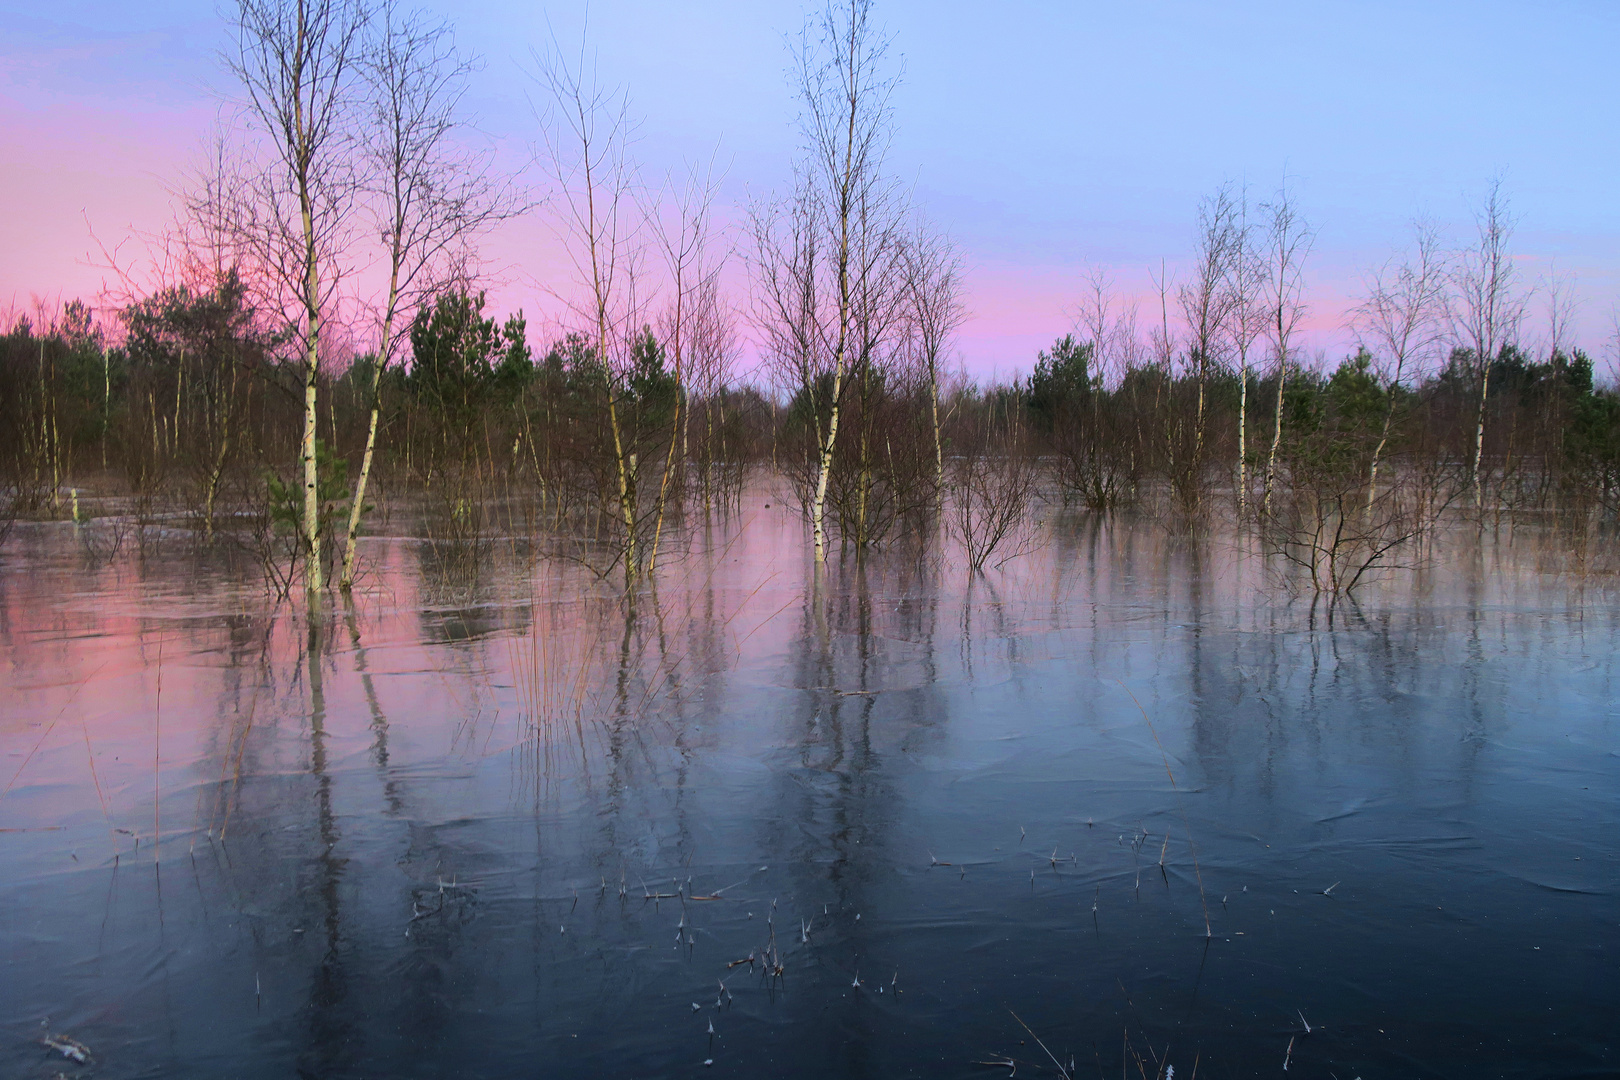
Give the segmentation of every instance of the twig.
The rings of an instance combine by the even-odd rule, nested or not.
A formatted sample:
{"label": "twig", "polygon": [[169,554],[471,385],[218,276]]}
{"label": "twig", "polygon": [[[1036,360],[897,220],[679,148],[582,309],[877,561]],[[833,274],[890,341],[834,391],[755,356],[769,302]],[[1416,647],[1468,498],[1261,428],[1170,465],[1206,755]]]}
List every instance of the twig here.
{"label": "twig", "polygon": [[1070,1074],[1056,1057],[1051,1052],[1042,1041],[1016,1013],[1009,1009],[1009,1013],[1019,1022],[1053,1062],[1063,1080],[1071,1080]]}

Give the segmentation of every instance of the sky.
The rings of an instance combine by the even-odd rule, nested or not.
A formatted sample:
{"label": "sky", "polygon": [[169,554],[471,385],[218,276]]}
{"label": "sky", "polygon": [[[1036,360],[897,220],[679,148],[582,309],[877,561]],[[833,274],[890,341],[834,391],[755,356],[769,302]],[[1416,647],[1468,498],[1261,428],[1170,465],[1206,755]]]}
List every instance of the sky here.
{"label": "sky", "polygon": [[[1566,274],[1580,302],[1575,335],[1611,372],[1615,306],[1620,300],[1620,127],[1613,118],[1620,75],[1609,54],[1620,37],[1620,4],[1596,0],[1405,2],[984,2],[878,0],[899,78],[889,167],[928,216],[953,237],[965,257],[969,319],[955,347],[961,364],[981,379],[1030,369],[1036,351],[1070,328],[1086,272],[1101,267],[1157,317],[1151,274],[1184,272],[1193,243],[1198,201],[1224,183],[1246,184],[1258,202],[1284,183],[1315,233],[1307,265],[1310,346],[1331,363],[1351,347],[1344,320],[1370,273],[1408,243],[1414,217],[1430,219],[1454,245],[1467,243],[1487,183],[1499,176],[1517,222],[1512,250],[1527,286]],[[128,256],[172,216],[175,194],[237,92],[221,63],[228,23],[212,0],[64,0],[48,5],[2,0],[0,21],[0,310],[99,294],[107,276],[102,249]],[[809,11],[801,2],[686,2],[428,4],[455,24],[460,45],[483,58],[467,100],[476,135],[544,201],[544,171],[529,167],[540,141],[534,49],[588,45],[604,82],[623,88],[639,121],[633,152],[648,182],[712,159],[723,173],[721,218],[737,224],[749,202],[786,189],[798,140],[788,44]],[[488,238],[492,310],[525,309],[534,327],[556,312],[570,274],[543,206]],[[1526,339],[1544,335],[1542,303],[1532,299]]]}

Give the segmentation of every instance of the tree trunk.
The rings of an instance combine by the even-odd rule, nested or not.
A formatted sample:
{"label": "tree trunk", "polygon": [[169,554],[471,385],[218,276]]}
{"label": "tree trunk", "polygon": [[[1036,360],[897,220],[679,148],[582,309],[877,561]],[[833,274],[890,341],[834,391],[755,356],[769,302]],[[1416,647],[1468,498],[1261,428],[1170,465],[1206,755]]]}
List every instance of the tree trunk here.
{"label": "tree trunk", "polygon": [[929,369],[930,377],[929,382],[931,417],[934,444],[936,471],[936,493],[935,497],[936,509],[942,505],[944,491],[943,468],[943,456],[939,410],[937,364],[934,358],[930,357]]}
{"label": "tree trunk", "polygon": [[1391,428],[1395,402],[1394,390],[1396,383],[1392,382],[1388,392],[1389,399],[1379,441],[1375,447],[1370,461],[1368,492],[1366,503],[1366,514],[1370,517],[1375,499],[1378,472],[1382,454],[1387,444]]}
{"label": "tree trunk", "polygon": [[1472,466],[1475,510],[1481,513],[1483,509],[1482,474],[1482,459],[1488,394],[1490,359],[1483,359],[1482,365],[1480,397],[1477,414],[1476,434]]}
{"label": "tree trunk", "polygon": [[828,426],[818,456],[818,470],[815,490],[812,501],[811,511],[816,561],[820,564],[826,562],[826,543],[824,521],[826,494],[839,422],[843,376],[842,349],[835,370],[831,407]]}
{"label": "tree trunk", "polygon": [[1246,508],[1248,475],[1246,465],[1247,388],[1248,372],[1246,357],[1240,357],[1240,390],[1238,428],[1238,468],[1237,501],[1239,521],[1245,516]]}
{"label": "tree trunk", "polygon": [[654,575],[664,521],[666,502],[672,473],[678,433],[684,474],[686,459],[686,424],[684,368],[681,335],[683,290],[678,273],[676,280],[675,322],[673,338],[676,387],[675,416],[672,423],[669,444],[656,503],[656,520],[648,567],[649,576]]}
{"label": "tree trunk", "polygon": [[304,488],[303,525],[306,560],[306,592],[312,600],[324,587],[320,532],[317,447],[318,423],[318,377],[319,339],[321,323],[319,279],[308,155],[311,149],[303,112],[303,100],[300,94],[294,101],[294,144],[299,154],[296,176],[302,228],[304,271],[304,299],[307,323],[305,347],[304,428],[301,442]]}
{"label": "tree trunk", "polygon": [[1274,429],[1268,455],[1263,502],[1263,514],[1269,515],[1273,488],[1275,481],[1275,466],[1280,443],[1286,375],[1286,360],[1279,361],[1278,385],[1276,395],[1274,413]]}
{"label": "tree trunk", "polygon": [[608,414],[614,448],[621,516],[626,532],[623,551],[625,585],[627,592],[634,586],[637,577],[636,508],[634,473],[636,463],[634,453],[627,460],[610,376],[605,366],[603,372],[608,398]]}
{"label": "tree trunk", "polygon": [[352,589],[355,571],[358,532],[373,461],[379,422],[380,404],[378,400],[381,372],[380,360],[372,379],[372,405],[370,410],[366,446],[347,525],[345,548],[339,585],[345,593]]}
{"label": "tree trunk", "polygon": [[[305,419],[301,445],[304,479],[303,533],[306,552],[306,590],[312,597],[324,588],[319,521],[318,469],[316,452],[317,430],[317,384],[315,360],[312,354],[306,360],[304,407]],[[315,353],[313,338],[309,353]]]}
{"label": "tree trunk", "polygon": [[380,382],[392,343],[392,326],[399,298],[399,275],[400,253],[395,247],[389,294],[377,362],[372,373],[367,440],[347,525],[344,555],[340,577],[340,588],[346,592],[351,591],[354,578],[358,533],[373,461],[380,414]]}
{"label": "tree trunk", "polygon": [[222,432],[219,449],[209,476],[206,493],[204,514],[205,520],[205,542],[211,543],[214,537],[215,506],[224,468],[228,457],[230,441],[228,425]]}

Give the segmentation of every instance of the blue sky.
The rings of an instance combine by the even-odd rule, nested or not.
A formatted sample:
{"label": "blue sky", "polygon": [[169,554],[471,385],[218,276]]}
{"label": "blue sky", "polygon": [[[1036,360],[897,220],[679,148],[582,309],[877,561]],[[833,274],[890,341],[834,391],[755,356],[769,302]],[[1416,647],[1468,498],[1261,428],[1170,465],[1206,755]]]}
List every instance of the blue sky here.
{"label": "blue sky", "polygon": [[[1081,272],[1100,263],[1129,291],[1146,295],[1149,269],[1186,258],[1198,199],[1225,181],[1245,181],[1263,198],[1286,176],[1317,236],[1308,268],[1315,342],[1332,357],[1348,344],[1339,326],[1364,274],[1404,242],[1412,217],[1425,214],[1461,243],[1471,228],[1471,208],[1492,175],[1501,175],[1520,223],[1515,245],[1527,282],[1555,267],[1577,277],[1582,341],[1602,350],[1620,290],[1620,212],[1613,47],[1620,39],[1620,5],[1609,3],[955,3],[879,3],[902,74],[890,166],[966,252],[973,318],[960,342],[963,361],[978,374],[1029,367],[1034,349],[1065,329]],[[162,224],[171,189],[199,147],[229,85],[216,59],[226,42],[224,21],[207,1],[134,5],[99,2],[0,6],[0,140],[7,202],[27,210],[0,224],[0,303],[94,290],[86,216],[103,242]],[[532,47],[589,40],[605,80],[624,85],[642,122],[635,152],[649,178],[718,152],[732,208],[787,183],[796,140],[785,37],[801,25],[807,8],[796,3],[487,4],[444,14],[454,19],[462,43],[486,59],[469,102],[506,163],[522,164],[538,136],[526,73]],[[546,223],[539,217],[507,226],[489,247],[505,270],[495,306],[544,309],[543,288],[558,271]]]}

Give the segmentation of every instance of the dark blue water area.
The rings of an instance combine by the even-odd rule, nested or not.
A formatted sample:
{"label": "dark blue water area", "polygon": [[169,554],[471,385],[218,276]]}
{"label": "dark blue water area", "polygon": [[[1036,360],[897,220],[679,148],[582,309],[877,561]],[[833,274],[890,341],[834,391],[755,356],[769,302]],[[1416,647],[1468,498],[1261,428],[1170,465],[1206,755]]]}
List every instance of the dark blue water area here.
{"label": "dark blue water area", "polygon": [[[0,1075],[26,1077],[1003,1076],[1551,1077],[1620,1075],[1620,605],[1603,583],[1547,572],[1529,539],[1497,536],[1382,582],[1331,614],[1235,543],[1179,541],[1153,522],[1124,522],[1057,539],[985,579],[971,579],[948,553],[904,551],[812,572],[798,522],[782,516],[688,556],[632,605],[569,568],[496,554],[458,578],[409,540],[375,541],[367,592],[317,618],[184,551],[89,571],[51,527],[21,527],[0,560],[0,752]],[[83,1065],[44,1043],[60,1035],[89,1049]]]}

